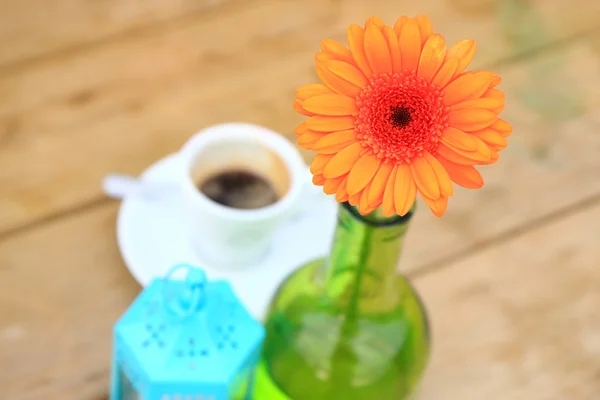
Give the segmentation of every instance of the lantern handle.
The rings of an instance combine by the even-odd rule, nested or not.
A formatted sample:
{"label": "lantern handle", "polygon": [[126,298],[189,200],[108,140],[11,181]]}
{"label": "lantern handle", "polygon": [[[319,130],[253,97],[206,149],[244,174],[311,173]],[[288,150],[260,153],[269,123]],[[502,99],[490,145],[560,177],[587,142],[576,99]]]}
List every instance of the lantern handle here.
{"label": "lantern handle", "polygon": [[[164,279],[163,284],[163,300],[165,308],[168,312],[178,317],[183,318],[188,317],[196,312],[201,308],[205,301],[205,287],[207,280],[205,272],[201,269],[185,263],[181,263],[174,266],[169,270]],[[173,275],[180,270],[188,270],[184,282],[184,287],[176,294],[175,299],[170,300],[167,291],[168,283],[177,279],[172,279]]]}

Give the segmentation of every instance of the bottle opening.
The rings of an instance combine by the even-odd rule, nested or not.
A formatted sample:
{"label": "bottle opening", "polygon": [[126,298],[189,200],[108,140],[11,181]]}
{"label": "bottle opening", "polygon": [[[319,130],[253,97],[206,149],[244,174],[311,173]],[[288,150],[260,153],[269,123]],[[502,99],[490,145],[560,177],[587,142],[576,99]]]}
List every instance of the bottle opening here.
{"label": "bottle opening", "polygon": [[397,215],[392,217],[386,217],[382,215],[381,208],[377,209],[371,213],[363,216],[358,211],[356,207],[352,206],[347,202],[342,203],[342,205],[352,216],[372,226],[381,227],[396,225],[408,222],[412,217],[416,207],[416,203],[406,215],[402,216]]}

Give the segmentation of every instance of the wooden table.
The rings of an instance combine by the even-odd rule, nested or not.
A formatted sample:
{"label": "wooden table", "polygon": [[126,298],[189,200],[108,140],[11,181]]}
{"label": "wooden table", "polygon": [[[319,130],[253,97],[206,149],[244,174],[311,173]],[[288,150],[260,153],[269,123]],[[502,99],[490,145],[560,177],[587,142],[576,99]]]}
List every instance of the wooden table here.
{"label": "wooden table", "polygon": [[423,207],[412,227],[402,264],[423,295],[433,319],[434,354],[420,397],[424,400],[598,400],[600,394],[600,2],[585,0],[424,0],[420,1],[360,0],[117,0],[93,1],[59,0],[0,1],[0,400],[62,399],[99,400],[107,396],[112,325],[140,290],[123,265],[115,240],[115,220],[119,204],[102,195],[100,181],[107,172],[139,173],[152,162],[173,151],[198,129],[223,121],[241,120],[262,124],[289,135],[301,118],[290,108],[296,86],[314,81],[313,56],[322,37],[344,40],[345,26],[379,14],[390,24],[400,14],[428,13],[449,42],[471,36],[480,44],[474,67],[487,67],[503,75],[508,107],[503,116],[513,123],[515,132],[498,165],[481,169],[487,184],[481,191],[458,190],[444,219],[433,218]]}

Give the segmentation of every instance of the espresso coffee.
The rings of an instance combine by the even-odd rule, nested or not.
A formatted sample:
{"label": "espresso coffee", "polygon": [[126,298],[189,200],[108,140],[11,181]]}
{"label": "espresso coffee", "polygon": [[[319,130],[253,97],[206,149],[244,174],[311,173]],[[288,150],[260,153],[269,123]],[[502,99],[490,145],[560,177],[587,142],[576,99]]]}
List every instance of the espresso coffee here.
{"label": "espresso coffee", "polygon": [[223,171],[207,178],[201,181],[197,186],[202,193],[215,202],[228,207],[240,209],[252,209],[261,208],[275,203],[279,198],[278,194],[268,180],[252,172],[240,169],[236,170]]}

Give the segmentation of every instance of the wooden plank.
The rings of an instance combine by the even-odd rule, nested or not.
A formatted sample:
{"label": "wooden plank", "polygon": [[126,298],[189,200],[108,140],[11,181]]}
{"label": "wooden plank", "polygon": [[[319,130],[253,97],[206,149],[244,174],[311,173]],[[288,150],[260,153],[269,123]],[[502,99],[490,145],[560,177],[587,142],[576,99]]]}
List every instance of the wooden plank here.
{"label": "wooden plank", "polygon": [[258,1],[240,0],[121,0],[88,1],[68,0],[34,0],[20,1],[2,0],[0,4],[0,68],[12,64],[17,65],[61,51],[71,51],[116,35],[158,25],[180,17],[200,12],[209,12],[214,8],[247,7]]}
{"label": "wooden plank", "polygon": [[[306,34],[298,34],[302,26],[310,27],[312,11],[296,17],[299,25],[294,30],[277,32],[290,24],[272,25],[250,50],[248,42],[238,38],[232,48],[237,54],[223,56],[200,71],[189,66],[197,53],[180,51],[182,62],[170,63],[170,58],[148,50],[174,46],[180,42],[177,35],[165,44],[163,35],[143,44],[149,58],[127,65],[129,46],[122,44],[109,45],[98,58],[71,60],[66,64],[83,75],[78,78],[80,93],[94,93],[89,100],[56,100],[25,113],[14,123],[21,130],[4,135],[0,152],[0,185],[4,193],[0,200],[0,230],[8,230],[101,197],[99,183],[104,174],[111,171],[138,173],[151,162],[176,149],[198,128],[222,121],[242,120],[263,124],[287,134],[300,119],[289,107],[295,87],[313,80],[314,74],[309,62],[321,33],[305,28]],[[515,133],[499,164],[482,169],[487,185],[478,192],[458,190],[445,217],[441,221],[425,212],[419,213],[402,263],[410,270],[439,260],[600,192],[598,148],[600,137],[588,133],[597,130],[596,106],[600,94],[593,89],[600,84],[599,56],[592,47],[600,42],[600,36],[595,35],[520,63],[500,68],[508,98],[508,108],[504,116],[515,125]],[[103,90],[103,80],[94,81],[93,66],[96,61],[118,76],[125,72],[129,85],[116,78]],[[70,71],[57,64],[37,71],[38,76],[32,83],[52,82],[52,77]],[[230,23],[239,23],[252,15],[245,12],[230,16]],[[166,65],[156,80],[154,66]],[[148,76],[140,67],[148,66]],[[329,18],[325,10],[321,18]]]}
{"label": "wooden plank", "polygon": [[111,327],[137,294],[139,288],[123,266],[115,247],[114,221],[116,214],[116,205],[110,204],[90,213],[61,220],[20,236],[16,236],[0,244],[0,348],[2,398],[25,400],[54,399],[64,398],[85,400],[98,399],[107,392],[111,350]]}
{"label": "wooden plank", "polygon": [[572,215],[532,230],[417,279],[416,285],[430,311],[433,327],[433,356],[419,399],[426,400],[452,399],[521,400],[596,400],[600,391],[598,376],[598,360],[600,356],[600,320],[598,316],[600,269],[600,248],[597,241],[600,236],[600,203],[586,208],[573,211]]}
{"label": "wooden plank", "polygon": [[[555,222],[544,225],[483,251],[418,277],[414,280],[431,314],[434,337],[433,358],[423,388],[423,400],[455,399],[518,400],[594,400],[600,386],[596,378],[600,324],[597,316],[600,251],[596,241],[600,234],[600,205],[596,204]],[[114,224],[117,208],[113,202],[89,212],[62,219],[12,237],[0,243],[0,365],[5,366],[0,374],[0,385],[4,397],[25,400],[68,398],[87,400],[102,399],[108,389],[108,370],[110,359],[111,327],[139,290],[120,260],[115,244]]]}

